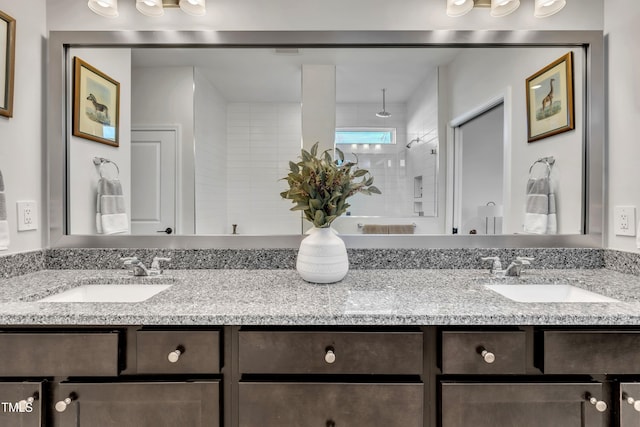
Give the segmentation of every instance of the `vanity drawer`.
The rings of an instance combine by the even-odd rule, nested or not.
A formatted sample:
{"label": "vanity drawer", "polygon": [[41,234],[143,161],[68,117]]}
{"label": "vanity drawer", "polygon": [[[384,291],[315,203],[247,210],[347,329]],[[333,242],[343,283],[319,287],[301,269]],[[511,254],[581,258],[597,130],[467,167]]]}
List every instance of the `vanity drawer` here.
{"label": "vanity drawer", "polygon": [[216,330],[180,331],[138,330],[136,336],[137,372],[143,374],[157,374],[216,373],[220,372],[220,332]]}
{"label": "vanity drawer", "polygon": [[240,331],[239,336],[239,368],[241,373],[319,374],[372,374],[421,375],[423,367],[423,341],[422,332],[348,332],[342,331],[330,332],[286,331]]}
{"label": "vanity drawer", "polygon": [[271,383],[241,382],[239,386],[239,427],[320,426],[324,426],[409,427],[423,427],[423,384],[416,383]]}
{"label": "vanity drawer", "polygon": [[442,331],[442,340],[441,365],[443,374],[524,374],[526,370],[526,335],[524,331],[471,331],[467,332],[457,331]]}
{"label": "vanity drawer", "polygon": [[640,374],[640,331],[543,331],[543,364],[542,369],[545,374]]}
{"label": "vanity drawer", "polygon": [[116,376],[119,372],[119,350],[118,346],[119,334],[115,332],[34,332],[16,333],[10,332],[0,333],[0,376],[14,377],[21,376]]}

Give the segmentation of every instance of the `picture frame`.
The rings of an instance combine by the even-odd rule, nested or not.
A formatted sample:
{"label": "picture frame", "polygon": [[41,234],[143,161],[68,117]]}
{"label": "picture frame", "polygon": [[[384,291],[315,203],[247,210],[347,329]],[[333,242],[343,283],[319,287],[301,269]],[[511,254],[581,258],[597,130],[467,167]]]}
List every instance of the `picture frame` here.
{"label": "picture frame", "polygon": [[0,116],[13,117],[14,78],[15,70],[15,48],[16,20],[0,10]]}
{"label": "picture frame", "polygon": [[78,57],[74,57],[74,79],[73,90],[74,94],[73,111],[73,135],[79,137],[117,147],[119,146],[119,109],[120,83]]}
{"label": "picture frame", "polygon": [[570,52],[553,62],[526,79],[527,126],[528,138],[529,143],[575,129],[574,116],[573,61],[573,52]]}

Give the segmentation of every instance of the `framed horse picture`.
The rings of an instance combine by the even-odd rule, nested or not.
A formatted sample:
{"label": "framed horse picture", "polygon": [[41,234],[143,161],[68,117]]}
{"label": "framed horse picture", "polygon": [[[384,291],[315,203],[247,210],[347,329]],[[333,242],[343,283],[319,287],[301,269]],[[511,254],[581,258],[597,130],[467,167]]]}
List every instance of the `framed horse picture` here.
{"label": "framed horse picture", "polygon": [[73,135],[117,147],[119,146],[118,138],[119,130],[119,96],[120,84],[116,81],[78,57],[74,57],[74,82],[73,89],[74,93],[73,112]]}
{"label": "framed horse picture", "polygon": [[533,142],[551,136],[574,129],[573,70],[573,53],[570,52],[563,56],[526,79],[527,124],[528,142]]}
{"label": "framed horse picture", "polygon": [[16,21],[11,17],[0,10],[0,116],[13,117],[14,72],[15,70],[15,51]]}

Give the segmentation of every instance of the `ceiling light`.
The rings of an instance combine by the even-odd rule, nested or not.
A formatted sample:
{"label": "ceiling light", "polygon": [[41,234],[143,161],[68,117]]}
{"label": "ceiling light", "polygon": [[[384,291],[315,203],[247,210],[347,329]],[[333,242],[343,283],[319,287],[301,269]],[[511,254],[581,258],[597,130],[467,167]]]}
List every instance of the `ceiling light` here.
{"label": "ceiling light", "polygon": [[387,112],[386,109],[385,95],[386,89],[382,89],[383,98],[382,96],[383,101],[382,104],[383,108],[381,112],[376,113],[376,116],[382,118],[386,118],[391,117],[391,113]]}
{"label": "ceiling light", "polygon": [[491,0],[491,10],[490,14],[494,17],[502,17],[514,12],[520,5],[520,0]]}
{"label": "ceiling light", "polygon": [[114,18],[118,16],[118,11],[117,0],[88,0],[88,7],[94,12],[102,16],[107,17]]}
{"label": "ceiling light", "polygon": [[206,11],[206,7],[205,0],[180,0],[179,5],[182,11],[190,15],[197,16],[201,16],[205,15]]}
{"label": "ceiling light", "polygon": [[138,11],[147,16],[156,17],[164,15],[164,10],[162,0],[136,0],[136,7]]}
{"label": "ceiling light", "polygon": [[447,15],[451,17],[458,17],[463,15],[469,12],[474,6],[474,0],[447,0]]}
{"label": "ceiling light", "polygon": [[566,4],[566,0],[535,0],[535,7],[534,16],[540,18],[547,17],[552,15],[560,11]]}

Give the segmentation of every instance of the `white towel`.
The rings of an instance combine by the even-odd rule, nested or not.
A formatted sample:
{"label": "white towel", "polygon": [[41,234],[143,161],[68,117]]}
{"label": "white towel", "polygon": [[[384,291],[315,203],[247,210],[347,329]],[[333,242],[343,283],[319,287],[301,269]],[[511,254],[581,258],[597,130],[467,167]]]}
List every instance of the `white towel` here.
{"label": "white towel", "polygon": [[5,189],[3,177],[0,170],[0,250],[7,250],[9,246],[10,240],[9,225],[7,219],[7,210],[5,192],[4,194]]}
{"label": "white towel", "polygon": [[551,180],[547,177],[535,179],[529,179],[527,183],[526,196],[526,206],[524,222],[524,232],[536,234],[557,234],[557,228],[556,205],[555,195],[552,190]]}
{"label": "white towel", "polygon": [[109,234],[126,233],[129,229],[129,223],[125,205],[125,201],[120,181],[116,179],[101,178],[98,183],[97,195],[96,227],[99,234]]}

